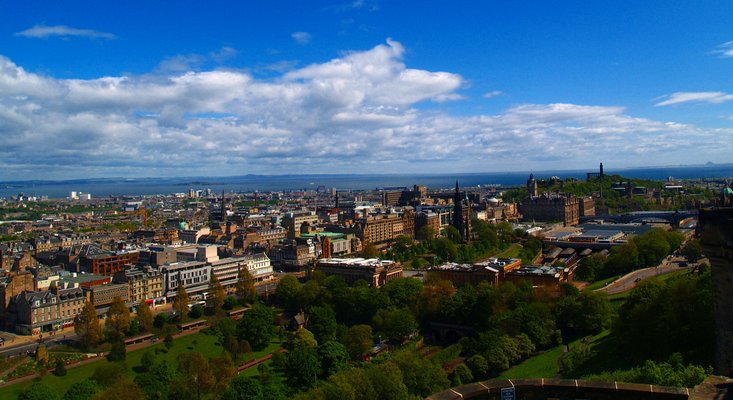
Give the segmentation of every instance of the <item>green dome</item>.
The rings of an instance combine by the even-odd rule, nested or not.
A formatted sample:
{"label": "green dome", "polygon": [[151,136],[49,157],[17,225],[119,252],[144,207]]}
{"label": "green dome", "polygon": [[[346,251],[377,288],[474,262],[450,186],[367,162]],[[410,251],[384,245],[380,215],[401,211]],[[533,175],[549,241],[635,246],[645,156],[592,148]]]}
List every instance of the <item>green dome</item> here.
{"label": "green dome", "polygon": [[729,196],[733,196],[733,189],[730,189],[732,188],[725,186],[721,191],[722,194],[727,197]]}

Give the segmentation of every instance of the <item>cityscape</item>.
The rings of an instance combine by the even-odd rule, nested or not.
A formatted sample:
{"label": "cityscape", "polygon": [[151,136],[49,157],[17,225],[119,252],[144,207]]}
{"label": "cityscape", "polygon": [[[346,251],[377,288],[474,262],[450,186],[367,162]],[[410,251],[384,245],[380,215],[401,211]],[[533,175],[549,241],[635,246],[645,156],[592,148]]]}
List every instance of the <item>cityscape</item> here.
{"label": "cityscape", "polygon": [[176,4],[99,4],[91,2],[8,4],[0,25],[0,398],[26,400],[169,400],[584,399],[718,399],[733,395],[733,137],[730,78],[733,6],[719,4],[520,2],[398,3],[358,0],[353,2]]}

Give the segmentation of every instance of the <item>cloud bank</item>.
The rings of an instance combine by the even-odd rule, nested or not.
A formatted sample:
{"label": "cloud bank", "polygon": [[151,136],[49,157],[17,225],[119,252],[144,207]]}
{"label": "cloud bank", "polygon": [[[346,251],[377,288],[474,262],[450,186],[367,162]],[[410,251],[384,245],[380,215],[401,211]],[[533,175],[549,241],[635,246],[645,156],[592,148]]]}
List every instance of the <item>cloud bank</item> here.
{"label": "cloud bank", "polygon": [[112,76],[95,79],[59,79],[32,73],[0,55],[0,179],[61,178],[92,176],[173,176],[308,173],[368,173],[493,171],[585,167],[602,160],[609,165],[632,165],[677,162],[682,155],[690,162],[689,150],[693,145],[705,159],[721,160],[731,153],[731,130],[711,129],[628,116],[622,107],[563,104],[517,104],[496,115],[454,116],[440,108],[448,101],[460,101],[464,78],[454,73],[410,68],[404,64],[402,44],[391,40],[368,50],[351,52],[332,60],[294,69],[269,79],[258,79],[244,70],[179,71],[173,68],[142,76]]}

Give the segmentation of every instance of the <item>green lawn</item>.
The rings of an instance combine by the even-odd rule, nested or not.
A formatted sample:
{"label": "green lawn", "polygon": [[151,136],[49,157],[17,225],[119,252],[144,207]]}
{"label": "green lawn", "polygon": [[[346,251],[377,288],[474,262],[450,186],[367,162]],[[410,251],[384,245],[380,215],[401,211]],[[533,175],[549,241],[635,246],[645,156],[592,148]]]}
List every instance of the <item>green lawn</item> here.
{"label": "green lawn", "polygon": [[597,281],[589,285],[584,289],[587,290],[593,290],[598,289],[603,287],[608,283],[612,282],[620,277],[620,275]]}
{"label": "green lawn", "polygon": [[562,346],[557,346],[538,355],[528,359],[504,372],[498,379],[517,379],[540,378],[553,378],[559,374],[559,368],[558,359],[562,354]]}
{"label": "green lawn", "polygon": [[[72,384],[90,377],[99,366],[110,363],[105,358],[101,360],[67,370],[67,375],[63,377],[57,377],[50,373],[44,377],[16,384],[0,389],[0,399],[16,399],[20,393],[38,381],[49,386],[62,396]],[[179,354],[194,351],[200,352],[209,358],[221,356],[223,351],[217,335],[208,335],[200,332],[176,339],[171,349],[166,353],[158,353],[157,357],[165,360],[174,365]],[[133,367],[139,366],[141,358],[145,352],[157,349],[165,349],[165,344],[161,341],[153,346],[129,352],[126,357],[127,371],[131,377],[135,374]],[[280,347],[280,342],[274,339],[267,348],[262,351],[252,353],[240,358],[240,362],[248,361],[254,358],[258,358],[274,351]]]}
{"label": "green lawn", "polygon": [[[518,379],[541,378],[553,378],[559,376],[560,373],[558,360],[562,354],[563,346],[557,346],[524,361],[501,374],[497,379]],[[596,344],[601,342],[609,336],[609,331],[605,331],[593,337],[591,344],[591,349]],[[570,343],[571,348],[582,340],[582,337]]]}

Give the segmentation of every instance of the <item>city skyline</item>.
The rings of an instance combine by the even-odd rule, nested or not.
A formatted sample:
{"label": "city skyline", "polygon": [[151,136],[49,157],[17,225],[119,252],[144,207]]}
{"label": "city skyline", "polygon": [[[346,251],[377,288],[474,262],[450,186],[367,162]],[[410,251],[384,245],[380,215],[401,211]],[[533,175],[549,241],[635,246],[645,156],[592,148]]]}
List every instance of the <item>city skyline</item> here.
{"label": "city skyline", "polygon": [[357,1],[310,4],[213,4],[206,9],[183,1],[177,9],[132,2],[125,8],[81,2],[65,5],[50,3],[12,4],[0,19],[0,180],[97,177],[204,176],[305,173],[434,173],[585,169],[603,161],[621,168],[730,162],[733,115],[730,72],[733,61],[732,6],[707,2],[695,4],[660,2],[568,5],[534,3],[518,4],[472,3],[456,5]]}

